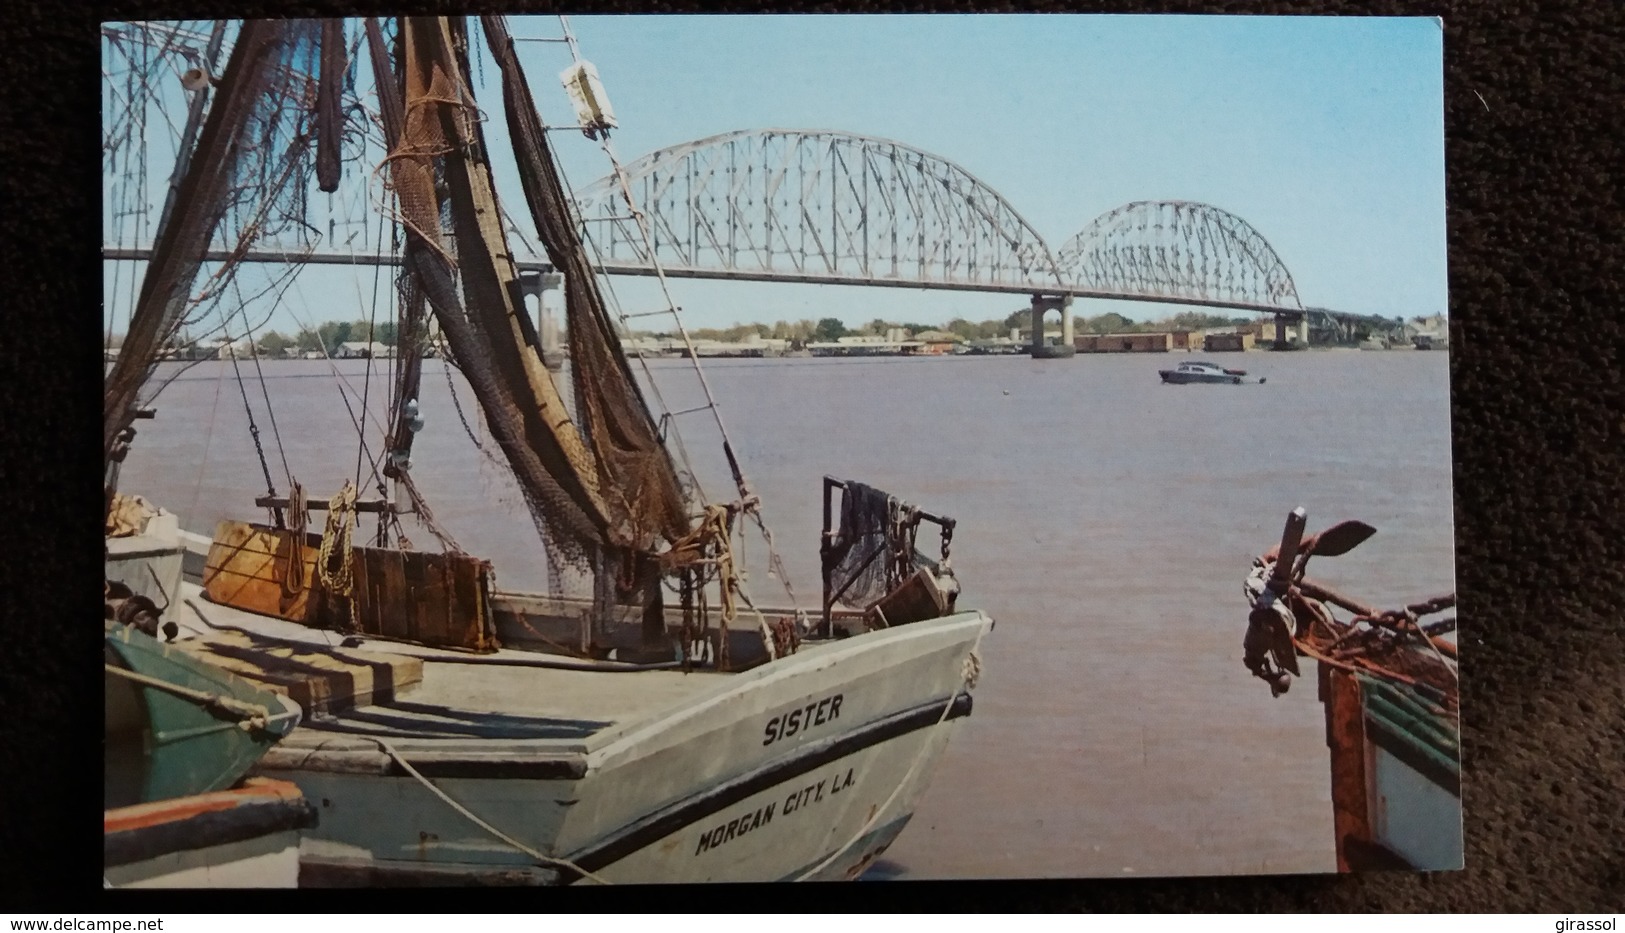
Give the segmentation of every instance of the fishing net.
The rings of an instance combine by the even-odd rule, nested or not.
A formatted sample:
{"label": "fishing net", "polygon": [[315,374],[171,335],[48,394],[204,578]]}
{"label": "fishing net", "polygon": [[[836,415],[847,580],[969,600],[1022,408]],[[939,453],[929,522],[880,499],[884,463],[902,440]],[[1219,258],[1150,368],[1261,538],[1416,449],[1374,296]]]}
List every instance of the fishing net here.
{"label": "fishing net", "polygon": [[848,607],[865,608],[885,596],[921,567],[935,569],[937,564],[917,549],[916,542],[919,518],[917,510],[888,493],[860,483],[847,481],[842,492],[839,527],[823,554],[823,572],[831,593]]}
{"label": "fishing net", "polygon": [[613,543],[621,547],[646,551],[657,537],[674,543],[688,533],[691,524],[676,470],[631,369],[580,236],[547,136],[502,17],[484,16],[482,22],[490,49],[502,73],[505,111],[527,204],[551,263],[563,274],[577,421],[596,459],[599,485],[613,522],[623,530]]}
{"label": "fishing net", "polygon": [[320,190],[330,193],[338,189],[341,170],[341,141],[343,121],[342,104],[343,83],[346,69],[343,20],[331,19],[321,23],[320,72],[316,118],[317,128],[316,174]]}
{"label": "fishing net", "polygon": [[[243,22],[224,72],[214,90],[194,148],[184,139],[176,175],[179,179],[157,227],[152,250],[121,352],[104,383],[104,456],[112,463],[120,434],[130,426],[139,394],[165,345],[172,341],[194,307],[225,295],[243,255],[256,240],[304,225],[304,180],[310,176],[310,117],[318,93],[315,75],[321,26],[315,19]],[[195,293],[208,250],[218,236],[229,253]],[[197,91],[191,106],[202,109],[204,91]],[[130,103],[131,108],[149,106],[145,97]],[[103,144],[116,150],[115,132]],[[131,35],[144,27],[130,25]],[[146,81],[143,92],[155,93]]]}
{"label": "fishing net", "polygon": [[[591,317],[570,306],[576,404],[587,430],[578,429],[563,396],[541,363],[539,338],[525,310],[521,285],[502,229],[478,113],[468,83],[467,39],[459,21],[408,18],[401,34],[404,98],[396,113],[392,92],[379,96],[392,151],[386,161],[407,239],[404,255],[415,285],[433,309],[451,353],[473,389],[490,432],[512,468],[548,553],[550,567],[561,559],[581,569],[603,570],[617,557],[624,565],[633,553],[650,551],[660,535],[672,540],[688,529],[680,492],[648,414],[634,388],[615,396],[616,385],[632,380],[623,359],[606,366],[602,351],[591,358],[576,348],[607,347],[618,354],[618,345],[576,334],[577,320]],[[592,284],[591,267],[566,244],[551,243],[550,254],[561,268],[580,270],[570,277]],[[551,208],[569,229],[568,209],[560,195]],[[588,373],[600,373],[610,389],[600,390]],[[600,299],[595,320],[608,325]],[[381,71],[379,86],[393,85]]]}

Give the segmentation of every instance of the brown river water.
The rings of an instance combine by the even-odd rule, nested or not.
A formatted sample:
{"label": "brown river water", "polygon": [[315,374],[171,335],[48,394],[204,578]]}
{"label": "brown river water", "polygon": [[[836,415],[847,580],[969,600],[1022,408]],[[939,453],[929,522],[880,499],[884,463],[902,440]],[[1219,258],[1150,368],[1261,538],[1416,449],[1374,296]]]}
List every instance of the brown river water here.
{"label": "brown river water", "polygon": [[[1266,385],[1161,385],[1156,374],[1183,356],[1104,355],[1043,362],[1024,357],[707,361],[705,373],[804,608],[816,608],[822,475],[857,479],[959,521],[951,555],[968,605],[988,610],[998,627],[982,644],[983,672],[974,705],[911,824],[872,874],[875,878],[1143,876],[1321,872],[1335,869],[1328,764],[1312,670],[1279,700],[1242,667],[1243,580],[1252,558],[1275,542],[1290,508],[1307,506],[1310,530],[1355,517],[1380,531],[1353,554],[1317,561],[1315,576],[1383,607],[1454,590],[1448,363],[1444,353],[1321,351],[1216,355],[1215,360],[1267,378]],[[179,514],[184,527],[207,534],[221,518],[264,519],[251,502],[266,487],[243,411],[246,388],[278,494],[287,494],[283,460],[312,495],[328,495],[357,470],[356,434],[340,385],[358,413],[369,366],[372,451],[388,390],[384,361],[264,361],[241,361],[241,390],[229,361],[197,363],[157,397],[158,418],[142,422],[120,486]],[[438,519],[467,551],[493,559],[502,588],[541,591],[548,583],[536,537],[512,478],[472,446],[454,408],[441,362],[426,362],[413,472]],[[675,418],[712,497],[732,497],[709,412]],[[667,407],[675,412],[704,400],[688,362],[650,361]],[[755,600],[783,604],[783,589],[767,576],[760,537],[746,541]],[[459,402],[491,452],[466,385],[456,376]],[[935,536],[922,531],[922,549],[934,554]]]}

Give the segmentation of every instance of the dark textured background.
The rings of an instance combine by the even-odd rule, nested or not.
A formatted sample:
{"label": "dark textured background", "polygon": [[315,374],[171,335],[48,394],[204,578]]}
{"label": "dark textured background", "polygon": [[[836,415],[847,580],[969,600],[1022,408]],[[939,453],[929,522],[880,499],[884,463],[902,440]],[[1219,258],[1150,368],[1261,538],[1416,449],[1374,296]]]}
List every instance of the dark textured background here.
{"label": "dark textured background", "polygon": [[[633,897],[574,892],[513,898],[417,891],[365,900],[381,910],[597,907],[618,909],[899,907],[948,909],[1532,911],[1562,913],[1625,909],[1625,532],[1625,392],[1621,386],[1623,217],[1617,179],[1625,136],[1625,8],[1612,0],[1493,3],[1193,2],[1131,5],[943,3],[914,9],[941,11],[1132,10],[1440,15],[1444,18],[1456,512],[1464,670],[1467,870],[1457,873],[1242,879],[862,885],[691,891]],[[98,339],[101,274],[98,259],[98,19],[389,12],[401,6],[79,4],[12,0],[0,7],[5,43],[0,218],[6,242],[0,290],[0,411],[5,611],[0,616],[0,772],[6,783],[0,821],[0,905],[52,910],[328,910],[358,903],[326,892],[253,898],[115,898],[97,894],[95,801],[99,794],[97,581],[100,577],[97,449],[100,367],[83,344]],[[689,10],[690,6],[598,2],[571,11]],[[891,6],[789,4],[778,9],[881,10]]]}

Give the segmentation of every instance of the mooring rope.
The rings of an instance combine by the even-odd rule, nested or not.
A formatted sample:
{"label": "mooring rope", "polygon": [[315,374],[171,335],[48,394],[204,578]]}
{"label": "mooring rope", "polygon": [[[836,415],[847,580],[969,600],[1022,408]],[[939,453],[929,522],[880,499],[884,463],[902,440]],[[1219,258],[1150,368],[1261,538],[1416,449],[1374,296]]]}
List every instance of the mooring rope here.
{"label": "mooring rope", "polygon": [[376,744],[409,775],[458,813],[506,844],[545,865],[561,868],[600,884],[607,885],[613,883],[583,868],[567,859],[546,855],[510,836],[481,818],[459,803],[417,771],[409,762],[385,740],[372,736],[361,736]]}
{"label": "mooring rope", "polygon": [[270,711],[262,705],[242,702],[230,697],[192,689],[110,664],[104,664],[105,671],[149,688],[159,690],[196,703],[207,709],[224,711],[238,718],[240,727],[267,730],[271,716]]}

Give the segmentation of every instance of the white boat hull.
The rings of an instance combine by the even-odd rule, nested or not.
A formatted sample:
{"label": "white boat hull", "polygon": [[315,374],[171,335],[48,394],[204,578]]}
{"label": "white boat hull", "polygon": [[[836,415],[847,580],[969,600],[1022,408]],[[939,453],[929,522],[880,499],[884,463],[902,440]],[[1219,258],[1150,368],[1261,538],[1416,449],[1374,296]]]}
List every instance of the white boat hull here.
{"label": "white boat hull", "polygon": [[285,831],[205,848],[180,851],[104,870],[104,880],[109,886],[117,888],[296,888],[299,880],[300,836],[299,831]]}
{"label": "white boat hull", "polygon": [[104,811],[104,884],[110,888],[292,888],[298,886],[301,834],[316,823],[316,814],[309,801],[291,784],[254,778],[233,789],[136,804]]}
{"label": "white boat hull", "polygon": [[[969,713],[973,648],[993,622],[977,611],[819,644],[745,673],[712,677],[715,685],[658,713],[602,729],[580,741],[416,739],[408,735],[366,737],[347,722],[343,732],[316,727],[299,729],[262,762],[261,773],[296,782],[320,808],[320,825],[304,839],[304,884],[567,883],[582,879],[639,883],[848,878],[857,876],[902,831],[959,719]],[[528,850],[505,842],[442,799],[428,784]],[[638,674],[623,674],[627,690],[636,690]],[[402,759],[423,778],[407,774]]]}

